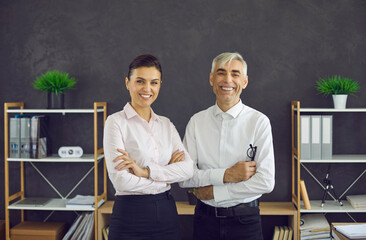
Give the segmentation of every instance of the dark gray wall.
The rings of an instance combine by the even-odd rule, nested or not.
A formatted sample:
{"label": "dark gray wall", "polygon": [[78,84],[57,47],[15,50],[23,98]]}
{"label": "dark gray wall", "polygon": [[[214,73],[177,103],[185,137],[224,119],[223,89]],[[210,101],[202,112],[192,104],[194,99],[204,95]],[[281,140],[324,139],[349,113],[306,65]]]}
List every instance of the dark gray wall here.
{"label": "dark gray wall", "polygon": [[[169,117],[183,138],[186,125],[191,115],[214,104],[215,99],[208,81],[211,62],[214,57],[223,51],[239,51],[248,63],[249,86],[242,94],[243,102],[265,113],[271,120],[273,131],[276,162],[276,186],[273,192],[262,197],[267,201],[290,201],[291,187],[290,100],[300,100],[303,107],[332,107],[332,100],[316,93],[314,83],[319,77],[338,74],[350,77],[360,82],[362,90],[357,97],[349,97],[348,107],[365,107],[364,80],[366,76],[365,66],[366,62],[366,0],[350,0],[320,1],[316,0],[246,1],[241,0],[231,1],[206,0],[202,1],[91,1],[19,1],[1,0],[0,5],[0,102],[24,101],[27,108],[46,108],[46,95],[32,88],[31,83],[38,75],[52,69],[64,70],[78,79],[76,89],[66,93],[66,107],[71,108],[92,108],[92,101],[107,101],[109,114],[120,111],[129,98],[123,83],[129,63],[136,55],[150,53],[159,57],[163,67],[163,84],[160,95],[153,108],[159,114]],[[334,135],[343,140],[335,143],[335,151],[357,153],[365,149],[365,114],[339,115],[335,119],[335,126],[344,125],[344,130],[336,130]],[[78,144],[91,152],[92,146],[92,137],[85,134],[90,127],[77,117],[67,116],[53,121],[64,128],[72,128],[67,137],[63,131],[54,130],[58,137],[54,142],[54,149],[66,138],[69,145]],[[335,184],[341,193],[355,177],[354,173],[364,169],[366,165],[349,165],[334,168]],[[27,165],[27,181],[46,186]],[[55,178],[66,193],[75,179]],[[185,200],[185,192],[174,185],[173,192],[178,200]],[[311,194],[322,195],[310,178],[307,182]],[[45,165],[45,169],[50,175],[59,176],[53,165]],[[4,218],[4,198],[0,197],[0,218]],[[321,178],[327,166],[315,167]],[[108,196],[113,199],[114,190],[109,183]],[[184,219],[184,227],[189,229],[191,218]],[[3,177],[0,177],[0,192],[3,197]],[[29,192],[37,191],[37,187],[28,185]],[[76,171],[74,167],[66,166],[64,171]],[[0,162],[0,175],[3,176],[3,161]],[[37,218],[39,213],[29,213],[30,217]],[[88,189],[91,179],[81,189]],[[46,187],[45,195],[54,193]],[[0,155],[3,160],[4,149],[0,148]],[[83,168],[78,166],[78,172],[84,172]],[[70,118],[77,124],[70,125]],[[360,184],[355,191],[361,192]],[[4,139],[0,137],[0,147]],[[0,117],[3,122],[3,110]],[[3,127],[0,132],[3,137]]]}

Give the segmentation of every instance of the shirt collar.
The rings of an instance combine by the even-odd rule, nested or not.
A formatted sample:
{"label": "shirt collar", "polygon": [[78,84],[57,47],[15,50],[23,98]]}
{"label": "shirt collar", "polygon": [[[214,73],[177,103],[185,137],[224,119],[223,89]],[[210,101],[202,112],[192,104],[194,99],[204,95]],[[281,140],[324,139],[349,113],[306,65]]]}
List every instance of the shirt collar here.
{"label": "shirt collar", "polygon": [[236,118],[242,110],[244,108],[244,104],[242,102],[240,98],[239,102],[229,109],[228,111],[224,112],[223,112],[217,104],[217,101],[214,107],[214,115],[216,116],[223,113],[227,114],[234,118]]}
{"label": "shirt collar", "polygon": [[[132,119],[130,118],[136,117],[136,116],[141,118],[135,110],[131,105],[129,102],[124,106],[123,110],[125,111],[125,112],[127,119]],[[151,111],[151,120],[154,121],[160,121],[160,119],[158,115],[154,113],[154,112],[150,107]]]}

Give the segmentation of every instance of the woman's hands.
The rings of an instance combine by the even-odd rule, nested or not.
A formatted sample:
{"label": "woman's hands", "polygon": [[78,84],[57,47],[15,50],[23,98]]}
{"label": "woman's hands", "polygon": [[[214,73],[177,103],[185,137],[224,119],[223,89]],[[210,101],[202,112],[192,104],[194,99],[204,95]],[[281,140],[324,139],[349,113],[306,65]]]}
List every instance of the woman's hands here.
{"label": "woman's hands", "polygon": [[[128,169],[130,172],[138,177],[142,177],[149,178],[150,174],[149,169],[138,166],[134,160],[130,158],[127,152],[121,149],[117,149],[118,152],[122,153],[122,155],[116,157],[113,161],[113,162],[117,162],[121,160],[124,160],[120,162],[119,162],[115,168],[116,170],[120,171]],[[184,151],[180,151],[178,150],[173,153],[169,162],[168,165],[174,163],[183,161],[185,158]]]}
{"label": "woman's hands", "polygon": [[147,168],[143,168],[139,167],[133,159],[129,158],[128,154],[126,151],[119,149],[116,150],[124,155],[117,156],[113,161],[113,162],[117,162],[121,160],[124,160],[117,164],[118,165],[114,168],[120,171],[128,169],[129,169],[130,172],[138,177],[142,177],[149,178],[149,171]]}
{"label": "woman's hands", "polygon": [[184,160],[185,159],[184,152],[185,151],[182,151],[176,150],[172,155],[170,160],[168,164],[168,165],[171,164],[178,162],[180,162]]}

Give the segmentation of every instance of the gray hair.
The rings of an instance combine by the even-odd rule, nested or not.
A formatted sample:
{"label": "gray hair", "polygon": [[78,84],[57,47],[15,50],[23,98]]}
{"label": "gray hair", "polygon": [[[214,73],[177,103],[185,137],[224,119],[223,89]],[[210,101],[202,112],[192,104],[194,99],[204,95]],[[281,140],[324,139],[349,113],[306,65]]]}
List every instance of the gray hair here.
{"label": "gray hair", "polygon": [[230,64],[232,60],[239,60],[243,65],[243,72],[244,76],[247,76],[247,64],[243,58],[239,53],[235,52],[234,53],[226,52],[227,53],[223,53],[214,58],[212,64],[211,73],[214,73],[215,68],[216,64],[219,64],[219,67],[221,67],[228,63]]}

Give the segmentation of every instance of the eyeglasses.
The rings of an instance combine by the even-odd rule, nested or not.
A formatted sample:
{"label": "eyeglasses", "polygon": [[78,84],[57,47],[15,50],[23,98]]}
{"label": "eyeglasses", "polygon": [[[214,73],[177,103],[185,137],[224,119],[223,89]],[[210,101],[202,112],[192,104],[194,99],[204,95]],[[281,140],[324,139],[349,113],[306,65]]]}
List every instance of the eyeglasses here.
{"label": "eyeglasses", "polygon": [[247,152],[247,156],[252,160],[250,161],[254,161],[257,149],[257,146],[252,147],[254,146],[251,144],[250,144],[248,149]]}

